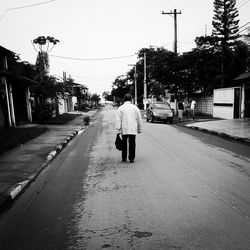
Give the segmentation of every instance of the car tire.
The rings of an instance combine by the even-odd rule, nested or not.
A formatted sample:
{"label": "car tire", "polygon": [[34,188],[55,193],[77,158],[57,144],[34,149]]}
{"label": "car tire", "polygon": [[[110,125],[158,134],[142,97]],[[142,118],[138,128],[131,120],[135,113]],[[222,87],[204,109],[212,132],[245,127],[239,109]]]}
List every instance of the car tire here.
{"label": "car tire", "polygon": [[154,118],[152,114],[150,121],[152,124],[154,122]]}

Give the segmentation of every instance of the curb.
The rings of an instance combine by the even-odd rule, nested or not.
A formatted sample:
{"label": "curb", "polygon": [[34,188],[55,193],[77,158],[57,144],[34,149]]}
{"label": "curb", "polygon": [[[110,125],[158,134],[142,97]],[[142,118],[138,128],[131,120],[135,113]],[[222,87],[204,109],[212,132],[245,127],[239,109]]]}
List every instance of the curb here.
{"label": "curb", "polygon": [[11,187],[8,191],[0,196],[0,214],[15,200],[17,196],[18,196],[33,182],[37,179],[40,174],[47,166],[66,146],[73,138],[86,128],[85,126],[81,128],[80,129],[73,132],[69,135],[59,144],[53,150],[48,153],[44,163],[42,165],[40,170],[35,174],[28,177],[28,179],[21,182],[17,183]]}
{"label": "curb", "polygon": [[236,141],[240,143],[244,143],[250,145],[250,140],[246,138],[243,138],[232,136],[228,134],[222,132],[218,132],[207,129],[194,126],[185,126],[184,124],[184,127],[191,129],[197,130],[203,132],[214,135],[222,137],[222,138]]}

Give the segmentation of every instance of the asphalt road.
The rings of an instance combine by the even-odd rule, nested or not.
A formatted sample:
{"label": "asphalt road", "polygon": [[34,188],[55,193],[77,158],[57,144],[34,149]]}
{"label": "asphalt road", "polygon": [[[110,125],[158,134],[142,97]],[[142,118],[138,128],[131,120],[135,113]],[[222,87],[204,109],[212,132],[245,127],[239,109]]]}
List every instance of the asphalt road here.
{"label": "asphalt road", "polygon": [[157,123],[151,124],[144,121],[142,134],[137,136],[137,155],[134,163],[122,163],[120,153],[114,147],[114,109],[102,111],[97,117],[97,122],[76,138],[66,148],[46,169],[39,178],[17,201],[0,220],[0,249],[148,249],[152,250],[171,249],[250,249],[250,163],[249,147],[209,135],[172,125]]}

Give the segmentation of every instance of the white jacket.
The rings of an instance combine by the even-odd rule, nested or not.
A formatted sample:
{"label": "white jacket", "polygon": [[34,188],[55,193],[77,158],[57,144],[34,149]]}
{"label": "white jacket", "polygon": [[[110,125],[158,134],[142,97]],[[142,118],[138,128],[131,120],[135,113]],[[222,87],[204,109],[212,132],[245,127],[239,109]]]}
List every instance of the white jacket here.
{"label": "white jacket", "polygon": [[127,134],[134,134],[141,133],[142,123],[140,110],[134,105],[129,101],[126,101],[123,105],[119,107],[116,115],[115,126],[116,132],[117,134],[121,133],[122,135]]}

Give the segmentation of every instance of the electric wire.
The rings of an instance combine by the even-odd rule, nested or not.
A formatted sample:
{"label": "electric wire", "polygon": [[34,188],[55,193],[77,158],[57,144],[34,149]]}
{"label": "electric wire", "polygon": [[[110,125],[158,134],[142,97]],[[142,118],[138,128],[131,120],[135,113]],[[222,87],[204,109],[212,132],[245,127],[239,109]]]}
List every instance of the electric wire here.
{"label": "electric wire", "polygon": [[5,9],[8,11],[20,9],[31,7],[32,7],[45,4],[56,1],[57,0],[48,0],[50,1],[36,3],[34,4],[27,5],[16,7]]}
{"label": "electric wire", "polygon": [[83,58],[71,57],[61,56],[49,54],[52,57],[64,59],[69,60],[86,61],[95,61],[112,60],[126,58],[133,57],[137,55],[139,53],[136,53],[132,55],[128,55],[115,57],[97,58]]}
{"label": "electric wire", "polygon": [[26,8],[32,7],[45,4],[56,1],[57,0],[48,0],[50,1],[36,3],[34,4],[27,5],[21,6],[10,8],[4,9],[4,11],[2,15],[0,17],[0,21],[2,20],[4,16],[8,13],[8,11],[16,10]]}
{"label": "electric wire", "polygon": [[246,0],[246,1],[242,3],[242,1],[240,4],[237,8],[239,9],[248,3],[250,0]]}

